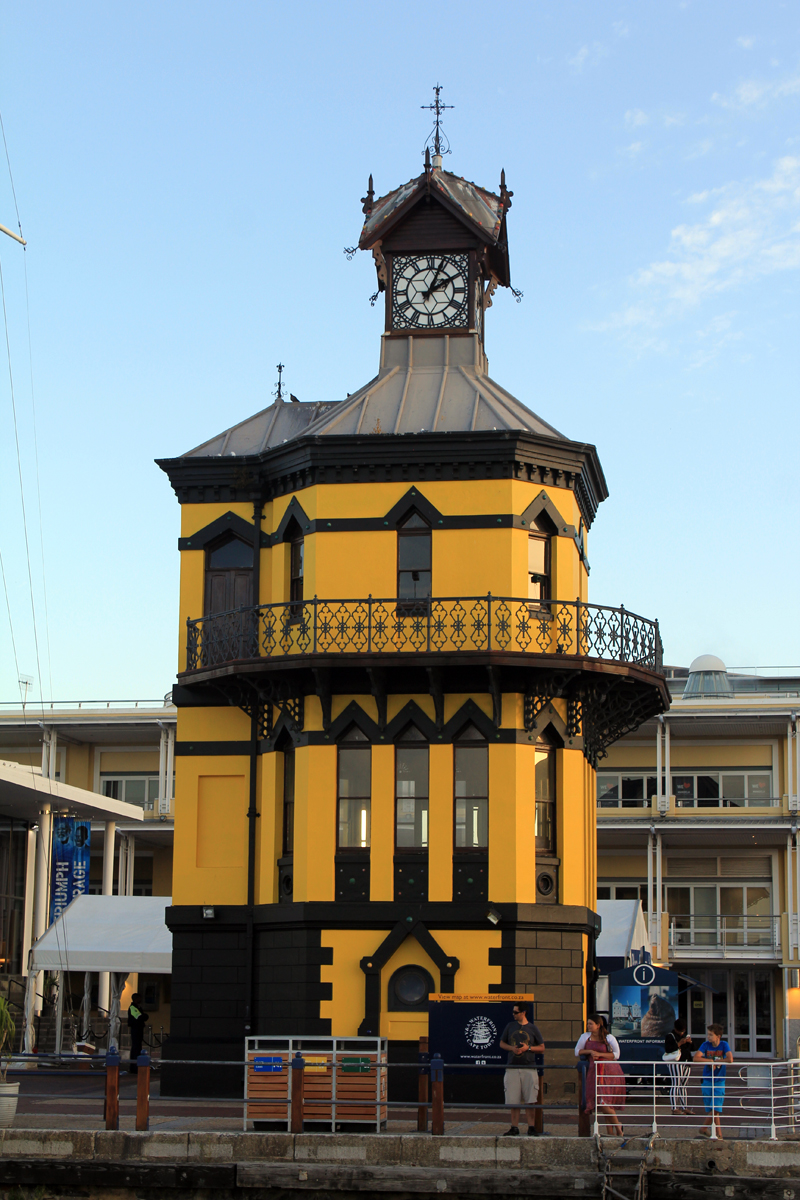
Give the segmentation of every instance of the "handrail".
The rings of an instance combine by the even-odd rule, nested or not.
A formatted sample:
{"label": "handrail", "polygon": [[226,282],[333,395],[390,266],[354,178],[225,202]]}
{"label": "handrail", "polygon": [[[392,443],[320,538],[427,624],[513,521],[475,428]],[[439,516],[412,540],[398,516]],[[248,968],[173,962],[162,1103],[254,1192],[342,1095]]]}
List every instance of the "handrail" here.
{"label": "handrail", "polygon": [[669,914],[669,940],[671,948],[688,949],[756,950],[761,949],[776,950],[780,944],[780,914],[753,915],[743,914],[683,914]]}
{"label": "handrail", "polygon": [[287,658],[309,654],[364,655],[497,652],[594,658],[604,661],[633,665],[660,672],[663,659],[658,622],[619,608],[577,601],[536,600],[488,595],[482,596],[416,599],[399,597],[334,600],[318,598],[246,607],[187,620],[187,670],[200,670],[235,662]]}

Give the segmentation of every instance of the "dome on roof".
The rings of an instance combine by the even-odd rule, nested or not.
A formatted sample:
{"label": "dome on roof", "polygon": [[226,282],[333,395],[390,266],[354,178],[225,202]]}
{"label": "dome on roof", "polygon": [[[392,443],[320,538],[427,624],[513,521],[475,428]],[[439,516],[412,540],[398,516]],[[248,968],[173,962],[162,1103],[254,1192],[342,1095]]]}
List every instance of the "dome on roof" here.
{"label": "dome on roof", "polygon": [[716,656],[707,654],[697,657],[690,665],[688,678],[683,693],[683,698],[707,696],[733,695],[733,688],[724,663]]}
{"label": "dome on roof", "polygon": [[727,668],[720,658],[710,654],[705,654],[694,659],[689,668],[689,674],[705,671],[718,672],[726,672]]}

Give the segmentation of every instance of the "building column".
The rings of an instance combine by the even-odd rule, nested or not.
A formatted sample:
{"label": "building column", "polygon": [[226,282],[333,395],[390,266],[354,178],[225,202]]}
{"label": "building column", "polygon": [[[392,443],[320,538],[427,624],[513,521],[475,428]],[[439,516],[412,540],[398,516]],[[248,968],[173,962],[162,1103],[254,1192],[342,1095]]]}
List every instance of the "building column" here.
{"label": "building column", "polygon": [[30,827],[27,834],[27,847],[23,920],[23,934],[21,967],[22,973],[27,974],[28,970],[29,955],[33,937],[34,906],[35,890],[37,832]]}
{"label": "building column", "polygon": [[[48,922],[50,864],[52,833],[52,817],[50,803],[44,803],[40,811],[37,835],[36,856],[34,926],[34,940],[38,940],[45,932]],[[38,972],[36,979],[36,1012],[40,1014],[42,1010],[43,972]]]}
{"label": "building column", "polygon": [[647,916],[648,936],[648,942],[650,946],[651,956],[656,957],[653,953],[654,943],[654,917],[653,894],[654,879],[653,878],[653,850],[654,836],[652,828],[648,835],[647,854],[647,861],[648,879],[647,883],[648,891],[648,912]]}
{"label": "building column", "polygon": [[[113,872],[115,852],[115,843],[116,821],[106,821],[105,826],[102,887],[102,895],[109,896],[113,894]],[[110,1000],[110,974],[102,971],[99,975],[98,992],[98,1009],[108,1013]]]}
{"label": "building column", "polygon": [[661,832],[656,832],[656,935],[658,947],[659,962],[661,958],[662,936],[663,894],[662,849],[662,841]]}

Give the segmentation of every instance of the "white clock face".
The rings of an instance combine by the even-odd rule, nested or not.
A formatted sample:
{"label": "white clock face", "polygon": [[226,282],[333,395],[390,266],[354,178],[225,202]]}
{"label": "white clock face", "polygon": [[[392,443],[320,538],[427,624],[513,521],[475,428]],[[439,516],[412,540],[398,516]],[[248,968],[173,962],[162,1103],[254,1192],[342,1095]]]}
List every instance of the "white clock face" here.
{"label": "white clock face", "polygon": [[464,254],[447,255],[429,254],[430,255],[394,256],[392,271],[392,327],[396,329],[433,329],[469,326],[468,300],[468,256]]}

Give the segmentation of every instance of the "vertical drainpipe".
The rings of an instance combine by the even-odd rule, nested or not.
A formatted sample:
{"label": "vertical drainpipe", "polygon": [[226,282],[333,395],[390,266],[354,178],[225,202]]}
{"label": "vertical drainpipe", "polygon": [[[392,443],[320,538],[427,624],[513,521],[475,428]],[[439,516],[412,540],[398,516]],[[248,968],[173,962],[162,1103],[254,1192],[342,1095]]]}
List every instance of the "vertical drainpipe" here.
{"label": "vertical drainpipe", "polygon": [[[257,779],[259,733],[259,702],[254,698],[251,716],[250,739],[248,830],[247,920],[246,927],[245,1035],[253,1035],[254,945],[255,865],[256,861]],[[261,524],[263,517],[262,502],[259,498],[254,501],[253,516],[253,603],[256,608],[254,616],[257,637],[259,624],[257,608],[260,601],[260,556]]]}

